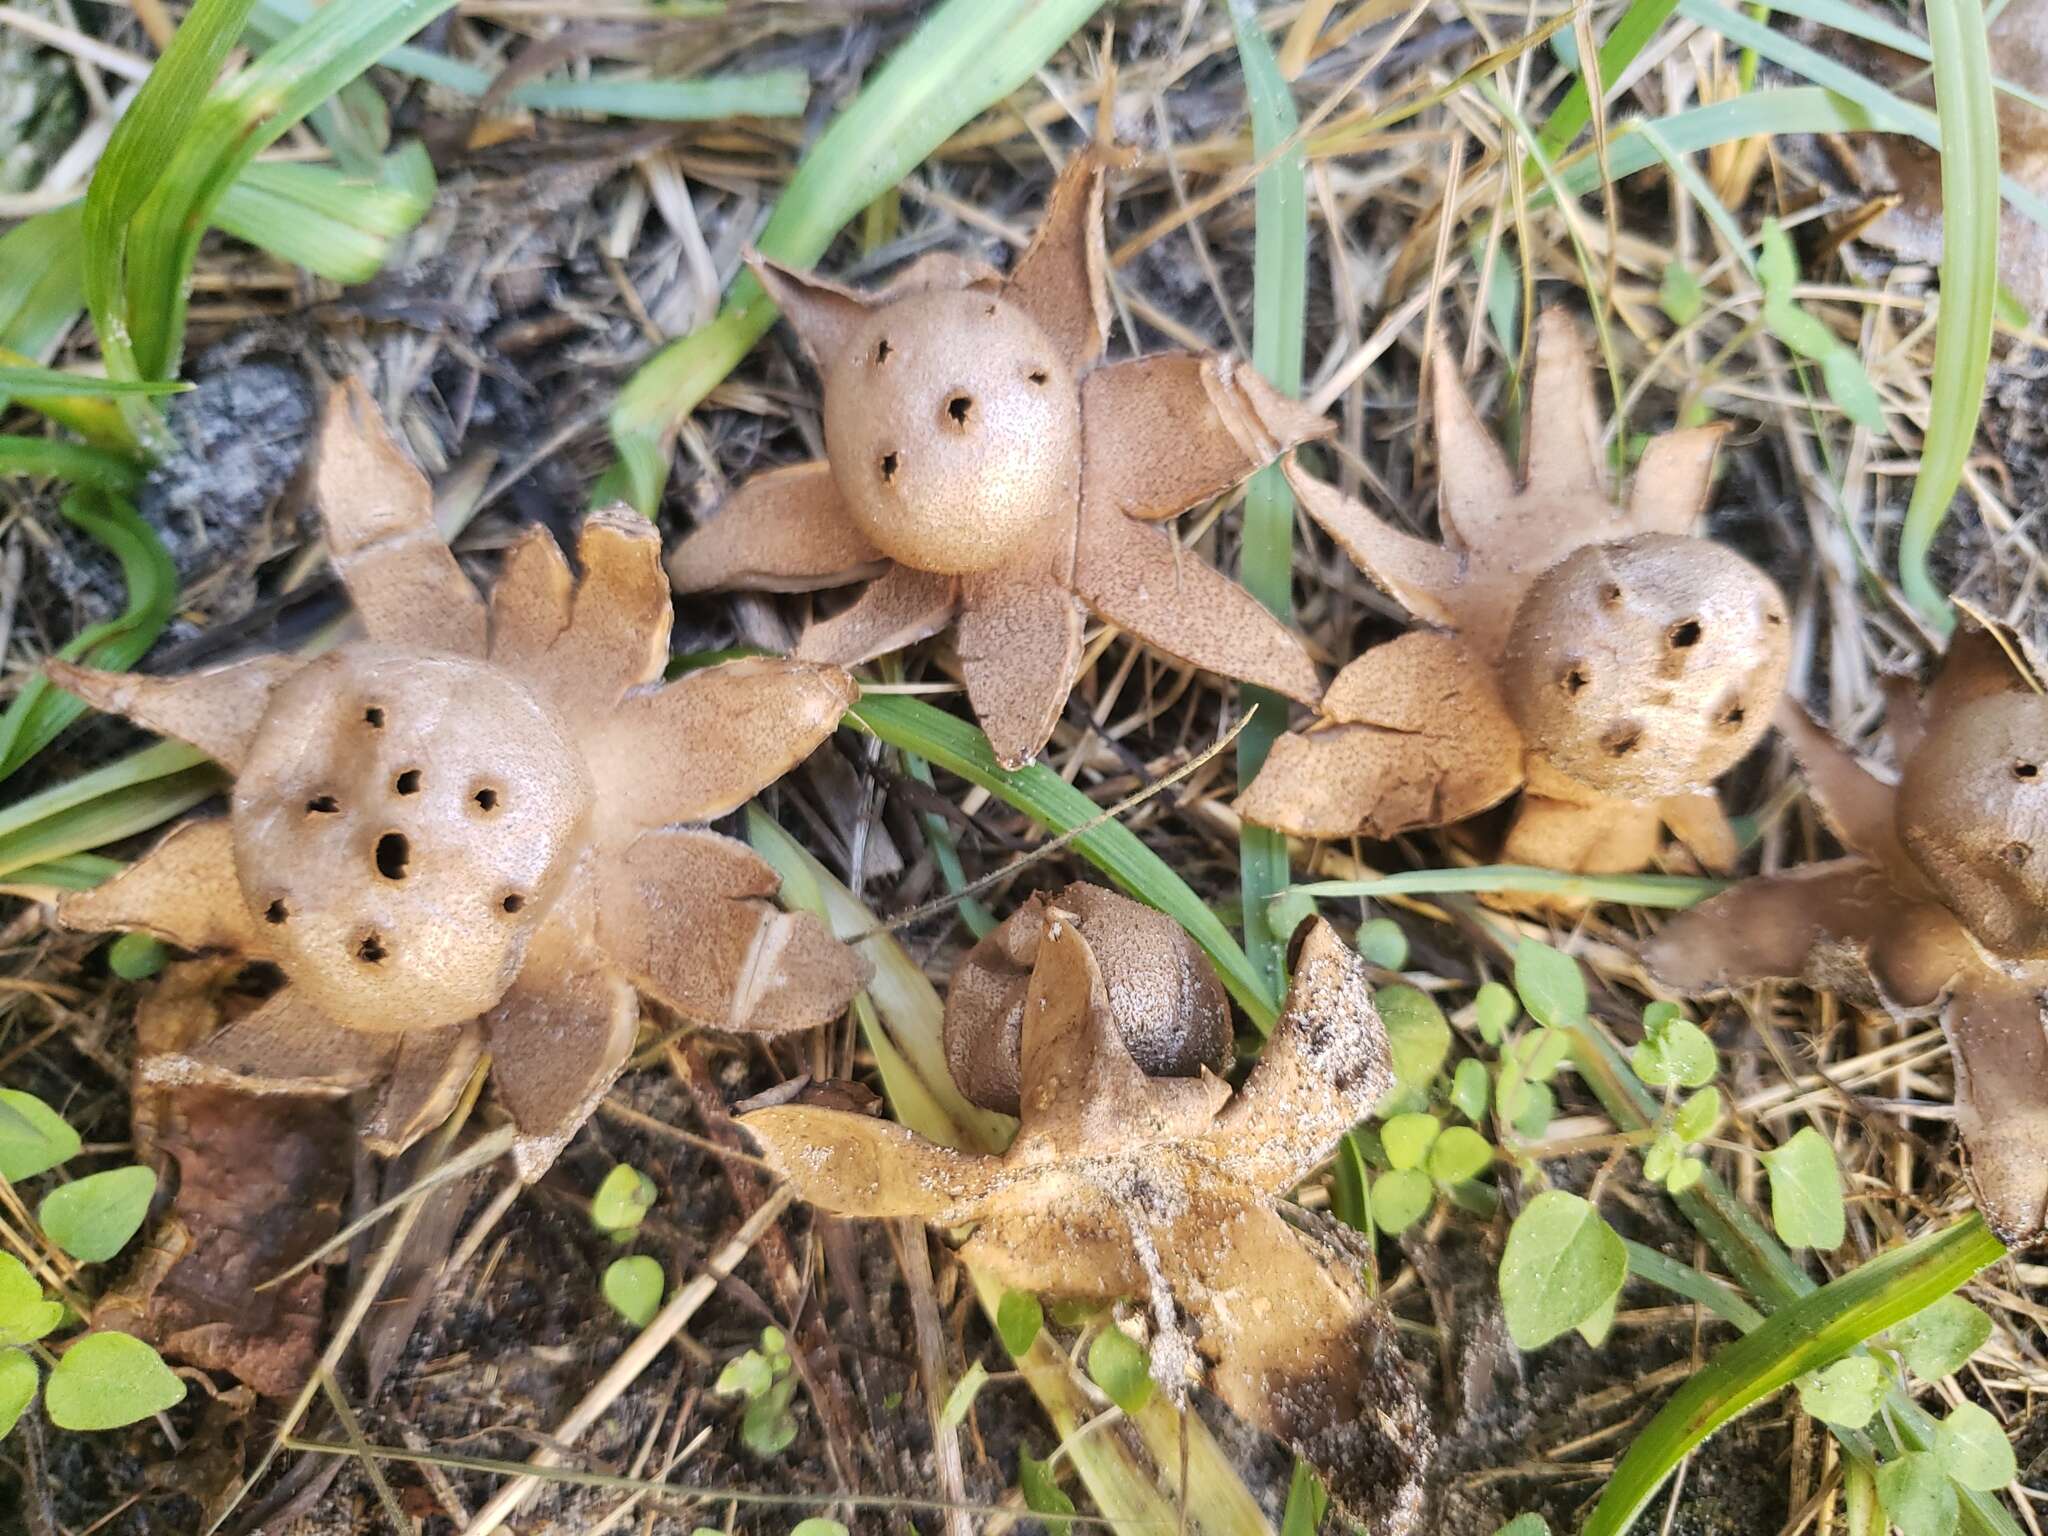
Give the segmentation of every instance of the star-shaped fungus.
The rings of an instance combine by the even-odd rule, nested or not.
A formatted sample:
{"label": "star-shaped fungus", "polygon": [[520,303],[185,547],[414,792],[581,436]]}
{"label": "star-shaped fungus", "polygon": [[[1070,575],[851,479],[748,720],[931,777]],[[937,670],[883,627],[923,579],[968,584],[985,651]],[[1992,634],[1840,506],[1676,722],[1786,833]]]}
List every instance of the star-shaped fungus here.
{"label": "star-shaped fungus", "polygon": [[1731,550],[1691,534],[1705,504],[1720,427],[1684,428],[1652,439],[1638,467],[1626,510],[1613,506],[1602,465],[1600,417],[1591,369],[1573,320],[1561,309],[1541,315],[1523,474],[1513,472],[1448,363],[1433,365],[1442,547],[1401,532],[1291,463],[1287,472],[1307,511],[1366,574],[1428,626],[1357,657],[1334,678],[1310,730],[1283,736],[1237,807],[1248,820],[1305,837],[1389,836],[1466,819],[1523,790],[1502,854],[1508,861],[1586,873],[1637,870],[1652,862],[1666,826],[1710,869],[1728,868],[1738,850],[1711,783],[1758,741],[1783,686],[1789,652],[1785,605],[1773,582]]}
{"label": "star-shaped fungus", "polygon": [[[1416,1517],[1434,1434],[1394,1346],[1391,1325],[1360,1282],[1361,1256],[1331,1223],[1285,1219],[1276,1198],[1309,1174],[1392,1085],[1389,1052],[1362,963],[1320,921],[1305,935],[1286,1008],[1249,1079],[1236,1093],[1204,1066],[1193,1076],[1148,1076],[1135,1061],[1090,934],[1115,930],[1114,916],[1084,919],[1050,905],[1043,908],[1020,1023],[1018,1135],[1002,1157],[970,1155],[932,1143],[891,1122],[836,1110],[795,1105],[758,1110],[741,1118],[772,1164],[821,1209],[852,1217],[920,1217],[942,1227],[976,1224],[962,1259],[1008,1286],[1084,1301],[1139,1300],[1151,1320],[1151,1374],[1178,1404],[1202,1381],[1242,1418],[1282,1439],[1316,1466],[1346,1510],[1378,1533],[1406,1532]],[[1204,1005],[1187,991],[1154,994],[1147,1032],[1156,1034],[1163,1009],[1203,1030]]]}
{"label": "star-shaped fungus", "polygon": [[1805,772],[1810,795],[1849,854],[1778,875],[1750,879],[1667,923],[1643,952],[1647,968],[1665,984],[1691,993],[1776,978],[1803,981],[1908,1019],[1937,1012],[1952,1051],[1958,1128],[1972,1190],[1989,1223],[2010,1244],[2034,1243],[2048,1228],[2048,1038],[2042,1005],[2048,994],[2048,703],[2041,676],[2010,633],[1962,630],[1924,696],[1894,692],[1887,729],[1901,772],[1895,785],[1878,777],[1794,704],[1781,708],[1778,723]]}
{"label": "star-shaped fungus", "polygon": [[1181,548],[1160,523],[1221,494],[1327,424],[1229,356],[1181,351],[1104,363],[1108,319],[1101,159],[1093,151],[1076,154],[1055,186],[1040,228],[1008,278],[941,252],[867,295],[752,257],[753,267],[821,372],[826,459],[769,472],[743,484],[720,514],[677,546],[668,569],[682,593],[725,587],[796,593],[869,582],[852,606],[804,631],[796,655],[851,666],[951,627],[968,698],[1002,764],[1022,767],[1044,747],[1080,670],[1084,608],[1179,660],[1313,703],[1320,683],[1300,641],[1239,586]]}
{"label": "star-shaped fungus", "polygon": [[744,845],[693,825],[731,811],[810,753],[832,730],[857,689],[839,667],[760,658],[708,668],[663,685],[672,608],[653,525],[625,511],[593,513],[581,531],[579,581],[544,528],[516,543],[486,605],[433,527],[429,486],[388,435],[368,395],[352,384],[335,391],[320,431],[313,481],[330,551],[365,634],[316,659],[278,654],[179,677],[106,674],[52,662],[51,677],[95,705],[198,746],[236,774],[228,816],[182,823],[144,858],[97,889],[65,898],[58,915],[72,928],[138,930],[190,950],[224,950],[276,963],[287,982],[262,1008],[187,1051],[150,1061],[150,1077],[275,1093],[340,1092],[385,1085],[364,1133],[374,1149],[393,1153],[441,1120],[486,1050],[498,1098],[517,1128],[520,1170],[536,1178],[585,1119],[623,1064],[635,1037],[640,990],[695,1021],[757,1033],[806,1029],[839,1014],[864,977],[863,963],[815,919],[775,908],[776,874]]}

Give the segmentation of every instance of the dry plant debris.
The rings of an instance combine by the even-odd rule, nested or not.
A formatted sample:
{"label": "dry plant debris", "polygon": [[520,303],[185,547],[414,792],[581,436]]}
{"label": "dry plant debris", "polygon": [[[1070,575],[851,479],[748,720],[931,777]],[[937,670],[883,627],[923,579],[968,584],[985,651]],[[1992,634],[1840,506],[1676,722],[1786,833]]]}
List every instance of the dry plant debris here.
{"label": "dry plant debris", "polygon": [[1805,773],[1810,795],[1849,853],[1837,859],[1745,882],[1667,924],[1644,952],[1653,975],[1686,992],[1740,986],[1767,979],[1800,979],[1909,1019],[1938,1013],[1954,1059],[1958,1123],[1971,1187],[1989,1222],[2010,1245],[2030,1244],[2048,1230],[2048,1034],[2044,1034],[2043,995],[2048,986],[2048,705],[2039,671],[2015,634],[1990,627],[1960,631],[1925,694],[1894,690],[1887,729],[1902,770],[1896,785],[1879,778],[1794,704],[1782,708],[1779,722]]}
{"label": "dry plant debris", "polygon": [[[967,1155],[925,1140],[900,1125],[844,1111],[795,1105],[756,1110],[741,1121],[802,1196],[830,1212],[857,1217],[919,1217],[942,1227],[976,1223],[962,1260],[1014,1288],[1104,1302],[1137,1297],[1151,1318],[1151,1374],[1177,1404],[1201,1381],[1244,1419],[1278,1436],[1319,1469],[1338,1502],[1376,1533],[1412,1529],[1434,1445],[1427,1412],[1403,1371],[1388,1319],[1360,1282],[1361,1255],[1331,1227],[1289,1223],[1275,1200],[1311,1173],[1392,1085],[1388,1039],[1372,1002],[1364,963],[1319,919],[1305,934],[1285,1009],[1252,1074],[1237,1093],[1204,1066],[1191,1076],[1149,1076],[1135,1061],[1090,933],[1114,927],[1115,913],[1082,921],[1055,905],[1043,907],[1020,1028],[1020,1130],[1002,1157]],[[1159,1001],[1206,1026],[1181,997]]]}
{"label": "dry plant debris", "polygon": [[1738,850],[1711,783],[1758,741],[1783,686],[1789,654],[1785,602],[1770,580],[1732,551],[1692,534],[1708,495],[1719,427],[1679,429],[1654,439],[1642,457],[1626,511],[1616,511],[1607,490],[1592,370],[1573,321],[1561,310],[1541,315],[1524,472],[1516,476],[1448,364],[1433,366],[1443,547],[1406,535],[1290,462],[1287,472],[1306,509],[1364,572],[1431,628],[1405,635],[1354,660],[1331,682],[1313,728],[1284,736],[1238,806],[1248,820],[1307,837],[1383,837],[1459,821],[1523,791],[1503,854],[1509,861],[1581,872],[1634,871],[1653,861],[1665,825],[1709,868],[1728,869]]}
{"label": "dry plant debris", "polygon": [[214,958],[173,964],[137,1009],[133,1121],[137,1156],[145,1164],[176,1165],[176,1193],[153,1226],[125,1283],[97,1300],[92,1322],[138,1335],[193,1365],[230,1373],[263,1395],[286,1396],[296,1391],[314,1366],[321,1342],[327,1276],[316,1266],[271,1289],[258,1288],[334,1235],[351,1180],[350,1121],[344,1107],[319,1097],[254,1096],[217,1086],[151,1083],[142,1070],[151,1059],[185,1052],[261,1005],[257,993],[237,986],[242,961]]}
{"label": "dry plant debris", "polygon": [[1039,231],[1009,277],[939,252],[882,289],[867,295],[756,258],[753,266],[823,374],[826,459],[755,476],[716,518],[680,543],[668,566],[680,592],[732,587],[797,593],[869,581],[852,607],[804,631],[796,655],[851,666],[951,627],[969,699],[1001,763],[1014,768],[1033,760],[1046,743],[1080,669],[1084,607],[1163,652],[1204,670],[1260,684],[1305,703],[1317,698],[1320,683],[1301,641],[1238,585],[1182,550],[1159,523],[1219,495],[1330,424],[1274,390],[1247,365],[1224,354],[1176,352],[1103,363],[1110,313],[1102,232],[1104,171],[1100,153],[1077,153],[1055,185]]}
{"label": "dry plant debris", "polygon": [[812,752],[857,693],[841,668],[808,661],[747,658],[662,683],[672,609],[655,528],[629,511],[593,513],[581,532],[579,581],[544,528],[517,543],[486,605],[432,525],[430,487],[390,437],[365,391],[345,384],[328,404],[313,475],[331,552],[366,634],[315,660],[281,653],[180,677],[103,674],[53,662],[50,675],[94,704],[191,743],[236,773],[229,816],[185,822],[131,868],[59,908],[73,928],[142,930],[168,943],[276,962],[288,983],[260,1009],[203,1042],[144,1064],[152,1081],[229,1086],[260,1093],[340,1093],[385,1084],[365,1132],[374,1149],[395,1153],[441,1120],[487,1050],[499,1100],[517,1126],[520,1170],[536,1178],[587,1117],[631,1050],[641,990],[688,1018],[728,1029],[770,1033],[810,1028],[838,1014],[864,978],[863,963],[815,918],[774,907],[775,872],[741,843],[692,826],[731,811]]}

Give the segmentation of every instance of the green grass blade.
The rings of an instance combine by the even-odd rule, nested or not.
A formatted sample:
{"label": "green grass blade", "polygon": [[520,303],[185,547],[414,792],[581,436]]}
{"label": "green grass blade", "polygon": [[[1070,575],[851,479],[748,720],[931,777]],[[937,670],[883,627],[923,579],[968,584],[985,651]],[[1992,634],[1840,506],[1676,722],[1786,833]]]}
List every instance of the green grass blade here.
{"label": "green grass blade", "polygon": [[595,75],[588,80],[534,83],[509,93],[515,103],[540,111],[562,111],[670,122],[717,120],[732,117],[768,118],[801,116],[809,98],[809,77],[801,70],[778,70],[756,74],[673,80]]}
{"label": "green grass blade", "polygon": [[1990,87],[1990,61],[1984,17],[1977,0],[1929,0],[1926,9],[1933,50],[1935,97],[1940,124],[1943,239],[1934,370],[1920,468],[1903,526],[1899,553],[1900,581],[1907,598],[1928,622],[1946,635],[1955,623],[1949,603],[1927,572],[1928,553],[1953,499],[1975,437],[1986,383],[1997,304],[1997,253],[2001,213],[1996,105]]}
{"label": "green grass blade", "polygon": [[196,750],[182,743],[160,742],[0,810],[0,876],[73,855],[155,827],[222,790],[227,777]]}
{"label": "green grass blade", "polygon": [[[167,624],[175,605],[178,587],[176,571],[159,537],[122,496],[83,490],[65,499],[62,509],[67,520],[112,552],[120,562],[129,599],[122,615],[82,631],[60,650],[61,657],[112,670],[125,669],[147,651]],[[15,773],[85,711],[84,702],[56,688],[40,672],[25,683],[0,717],[0,780]]]}
{"label": "green grass blade", "polygon": [[109,398],[123,396],[153,396],[179,393],[189,389],[190,385],[174,381],[128,380],[96,377],[58,369],[30,366],[0,366],[0,395],[94,398]]}
{"label": "green grass blade", "polygon": [[[124,379],[161,378],[163,372],[141,364],[128,301],[131,225],[147,200],[162,187],[166,147],[178,145],[187,135],[241,30],[254,0],[197,0],[111,135],[88,188],[83,217],[83,297],[92,314],[109,377]],[[145,405],[131,407],[130,417],[143,441],[162,442],[164,433],[160,417]]]}
{"label": "green grass blade", "polygon": [[1334,880],[1303,883],[1293,889],[1317,898],[1466,893],[1559,895],[1568,899],[1613,902],[1652,908],[1686,908],[1726,889],[1731,882],[1714,878],[1648,874],[1595,876],[1572,874],[1530,866],[1502,865],[1404,872],[1365,880]]}
{"label": "green grass blade", "polygon": [[1961,1221],[1878,1257],[1777,1312],[1760,1327],[1728,1345],[1674,1393],[1617,1465],[1581,1536],[1621,1536],[1684,1457],[1721,1426],[1806,1373],[1838,1359],[1866,1339],[1931,1304],[2004,1255],[2005,1248],[1975,1213]]}
{"label": "green grass blade", "polygon": [[[950,0],[936,8],[828,127],[798,166],[756,244],[764,254],[799,267],[816,263],[838,231],[972,117],[1021,86],[1099,7],[1102,0]],[[620,465],[600,481],[599,499],[623,497],[651,517],[658,504],[666,474],[668,440],[680,423],[769,328],[777,313],[750,272],[740,275],[713,321],[661,349],[626,382],[610,418]]]}
{"label": "green grass blade", "polygon": [[[1304,154],[1298,147],[1276,159],[1256,180],[1253,364],[1282,394],[1299,397],[1303,367],[1308,228]],[[1248,484],[1243,521],[1240,578],[1247,589],[1284,624],[1291,624],[1294,497],[1278,465],[1261,470]],[[1283,991],[1287,934],[1276,933],[1267,921],[1269,898],[1287,885],[1291,872],[1286,835],[1245,822],[1239,837],[1245,952],[1270,995]],[[1252,118],[1254,155],[1263,161],[1294,133],[1299,123],[1292,97],[1252,6],[1245,0],[1231,0],[1231,15]],[[1287,721],[1287,700],[1268,690],[1248,686],[1240,689],[1241,704],[1253,714],[1236,743],[1239,784],[1253,780]]]}
{"label": "green grass blade", "polygon": [[316,164],[253,163],[226,190],[212,215],[214,227],[330,280],[351,285],[375,277],[389,259],[395,242],[416,227],[433,200],[436,180],[424,147],[414,142],[398,150],[381,165],[379,180],[365,181]]}
{"label": "green grass blade", "polygon": [[124,867],[120,861],[92,854],[80,853],[58,857],[15,871],[6,880],[12,886],[41,886],[73,891],[91,889],[102,883]]}
{"label": "green grass blade", "polygon": [[[902,695],[866,695],[848,715],[849,722],[990,792],[1054,832],[1064,835],[1099,818],[1102,808],[1056,774],[1037,764],[1015,772],[1001,769],[980,730],[921,701]],[[1269,989],[1219,918],[1165,862],[1122,824],[1107,821],[1076,838],[1073,845],[1125,893],[1173,917],[1209,955],[1227,989],[1261,1031],[1269,1030],[1278,1012],[1278,992]]]}
{"label": "green grass blade", "polygon": [[[1597,49],[1598,73],[1607,94],[1611,97],[1623,73],[1666,22],[1677,6],[1677,0],[1633,0]],[[1546,121],[1536,144],[1545,158],[1555,159],[1591,121],[1591,104],[1587,80],[1582,74]],[[1524,180],[1534,181],[1538,174],[1536,157],[1531,156],[1525,161]]]}
{"label": "green grass blade", "polygon": [[130,494],[140,483],[144,471],[130,459],[103,450],[54,439],[8,435],[0,436],[0,473],[54,478],[119,494]]}
{"label": "green grass blade", "polygon": [[176,139],[156,191],[136,215],[124,319],[132,331],[139,377],[165,377],[175,373],[181,355],[189,276],[206,226],[227,189],[264,149],[397,45],[451,7],[455,0],[354,0],[347,6],[326,5],[212,95],[189,132]]}

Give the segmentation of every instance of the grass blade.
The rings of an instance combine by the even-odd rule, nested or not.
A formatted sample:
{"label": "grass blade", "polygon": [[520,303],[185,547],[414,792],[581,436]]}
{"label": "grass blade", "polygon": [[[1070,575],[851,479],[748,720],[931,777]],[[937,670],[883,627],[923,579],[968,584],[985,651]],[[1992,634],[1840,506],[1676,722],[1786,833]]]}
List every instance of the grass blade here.
{"label": "grass blade", "polygon": [[1573,874],[1530,866],[1498,865],[1436,870],[1409,871],[1371,879],[1318,881],[1300,884],[1293,889],[1314,897],[1370,897],[1397,894],[1441,894],[1464,893],[1559,895],[1568,899],[1624,903],[1640,907],[1687,908],[1727,888],[1731,882],[1712,878],[1648,874],[1594,876]]}
{"label": "grass blade", "polygon": [[[1256,180],[1253,364],[1283,395],[1299,396],[1303,369],[1308,237],[1304,154],[1298,146],[1275,159]],[[1293,622],[1292,567],[1295,503],[1278,465],[1261,470],[1248,484],[1243,519],[1240,577],[1246,588],[1285,625]],[[1291,872],[1286,835],[1245,823],[1240,832],[1240,863],[1245,951],[1269,994],[1283,990],[1286,938],[1268,925],[1268,899],[1288,884]],[[1288,87],[1249,0],[1231,0],[1231,15],[1252,118],[1254,155],[1263,162],[1294,134],[1299,120]],[[1248,686],[1239,690],[1242,706],[1251,716],[1236,745],[1239,783],[1251,783],[1286,724],[1287,700],[1269,690]]]}
{"label": "grass blade", "polygon": [[[848,720],[891,745],[913,753],[985,789],[1056,833],[1068,833],[1099,818],[1102,808],[1056,774],[1038,764],[1013,772],[1000,768],[980,730],[919,700],[899,695],[868,695],[848,714]],[[1075,838],[1074,847],[1098,867],[1123,892],[1173,917],[1209,955],[1227,989],[1263,1033],[1277,1017],[1278,993],[1269,989],[1219,918],[1170,867],[1123,825],[1108,821]]]}
{"label": "grass blade", "polygon": [[[98,491],[82,491],[66,498],[61,508],[66,519],[114,554],[121,565],[129,601],[122,615],[82,631],[58,652],[64,659],[121,671],[141,657],[160,635],[175,606],[178,588],[176,571],[159,537],[123,497]],[[87,709],[83,701],[54,687],[40,671],[26,682],[0,717],[0,780],[15,773]]]}
{"label": "grass blade", "polygon": [[437,184],[425,148],[415,141],[381,162],[379,180],[365,181],[317,164],[253,163],[226,190],[213,213],[214,227],[332,281],[351,285],[372,279],[389,259],[395,242],[416,227],[432,202]]}
{"label": "grass blade", "polygon": [[[799,267],[815,264],[839,229],[903,177],[966,121],[1019,87],[1098,9],[1102,0],[945,0],[869,81],[803,158],[756,243],[764,254]],[[713,321],[656,352],[623,387],[610,418],[620,464],[600,480],[594,500],[625,499],[650,517],[657,507],[667,472],[667,444],[675,429],[772,324],[777,312],[751,274],[742,273]]]}
{"label": "grass blade", "polygon": [[[1613,95],[1624,72],[1677,8],[1677,0],[1633,0],[1597,49],[1598,75],[1608,96]],[[1586,78],[1582,73],[1565,97],[1547,119],[1535,145],[1543,157],[1553,159],[1570,144],[1591,119],[1591,102]],[[1532,155],[1525,160],[1524,179],[1533,182],[1537,176],[1537,158]]]}
{"label": "grass blade", "polygon": [[597,74],[587,80],[532,84],[510,92],[512,102],[541,111],[564,111],[670,122],[716,120],[734,117],[771,118],[801,116],[808,102],[809,77],[801,70],[777,70],[757,74],[672,80]]}
{"label": "grass blade", "polygon": [[130,494],[142,481],[143,471],[136,463],[117,454],[56,439],[0,435],[0,473],[53,478],[118,494]]}
{"label": "grass blade", "polygon": [[1936,106],[1941,127],[1942,249],[1935,360],[1921,462],[1901,534],[1899,557],[1901,586],[1912,605],[1944,636],[1955,627],[1951,607],[1928,573],[1927,560],[1935,536],[1947,514],[1975,438],[1983,400],[1997,306],[1997,253],[2000,217],[1998,129],[1985,22],[1978,0],[1928,0],[1926,9],[1933,53]]}
{"label": "grass blade", "polygon": [[93,398],[109,398],[123,396],[156,396],[183,392],[192,386],[180,382],[114,379],[36,366],[0,366],[0,395]]}
{"label": "grass blade", "polygon": [[1682,1458],[1720,1427],[1804,1374],[1834,1361],[1871,1336],[1923,1309],[2005,1255],[2005,1249],[1977,1213],[1952,1226],[1926,1235],[1877,1258],[1778,1311],[1761,1326],[1726,1347],[1673,1394],[1619,1462],[1581,1536],[1622,1536]]}

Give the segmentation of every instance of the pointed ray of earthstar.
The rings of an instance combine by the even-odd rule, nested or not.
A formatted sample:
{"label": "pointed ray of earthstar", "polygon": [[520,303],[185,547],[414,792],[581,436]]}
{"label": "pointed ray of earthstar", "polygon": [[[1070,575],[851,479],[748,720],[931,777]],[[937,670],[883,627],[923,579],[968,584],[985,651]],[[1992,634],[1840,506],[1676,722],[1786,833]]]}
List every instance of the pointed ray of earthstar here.
{"label": "pointed ray of earthstar", "polygon": [[432,1030],[411,1031],[402,1035],[384,1088],[360,1132],[366,1145],[379,1156],[395,1156],[428,1131],[446,1121],[465,1090],[484,1051],[481,1027],[473,1023]]}
{"label": "pointed ray of earthstar", "polygon": [[2048,1023],[2041,1006],[2048,967],[2037,963],[2015,978],[1982,966],[1961,978],[1941,1017],[1954,1060],[1958,1130],[1965,1149],[1965,1169],[1976,1200],[1994,1231],[2015,1247],[2034,1242],[2048,1225],[2048,1098]]}
{"label": "pointed ray of earthstar", "polygon": [[667,564],[674,589],[685,594],[727,588],[784,592],[805,592],[846,585],[883,575],[890,563],[852,523],[829,462],[820,459],[754,475],[735,490],[720,513],[697,527],[676,546]]}
{"label": "pointed ray of earthstar", "polygon": [[855,950],[839,943],[826,925],[810,913],[781,911],[769,900],[780,886],[778,873],[746,845],[703,829],[679,828],[647,832],[605,865],[599,874],[597,942],[602,950],[652,996],[688,1019],[721,1028],[769,1034],[812,1028],[839,1016],[868,975],[867,963]]}
{"label": "pointed ray of earthstar", "polygon": [[402,1035],[391,1031],[369,1032],[343,1028],[314,1006],[300,991],[287,985],[254,1011],[184,1052],[154,1057],[143,1062],[143,1080],[162,1084],[218,1086],[256,1094],[347,1093],[370,1085],[388,1074]]}
{"label": "pointed ray of earthstar", "polygon": [[1002,290],[1003,296],[1033,318],[1059,350],[1068,367],[1077,373],[1100,356],[1106,342],[1112,315],[1107,280],[1108,263],[1103,238],[1104,181],[1101,157],[1093,146],[1077,152],[1057,178],[1036,231]]}
{"label": "pointed ray of earthstar", "polygon": [[[584,522],[577,546],[582,579],[564,588],[555,568],[562,560],[546,530],[536,530],[516,546],[491,600],[491,659],[515,670],[540,689],[570,718],[603,718],[629,690],[658,682],[668,661],[673,594],[661,563],[661,539],[653,524],[630,509],[616,508],[593,512]],[[534,547],[537,539],[545,542],[547,554]]]}
{"label": "pointed ray of earthstar", "polygon": [[92,889],[66,894],[59,911],[65,926],[84,931],[132,930],[191,951],[222,948],[262,959],[268,952],[262,925],[251,912],[236,875],[231,828],[226,818],[205,818],[179,824],[142,857]]}
{"label": "pointed ray of earthstar", "polygon": [[397,444],[364,387],[352,378],[334,387],[323,415],[313,462],[313,495],[322,515],[330,556],[371,639],[482,657],[487,649],[486,607],[434,524],[431,487]]}
{"label": "pointed ray of earthstar", "polygon": [[959,611],[960,578],[893,564],[867,585],[851,606],[828,619],[811,623],[800,637],[794,653],[799,658],[850,666],[905,647],[939,632],[953,622]]}
{"label": "pointed ray of earthstar", "polygon": [[769,1165],[795,1185],[801,1197],[825,1210],[852,1217],[920,1217],[946,1225],[973,1218],[1002,1177],[999,1160],[943,1147],[894,1122],[802,1104],[756,1109],[740,1121],[759,1144]]}
{"label": "pointed ray of earthstar", "polygon": [[196,673],[168,676],[103,672],[53,658],[44,665],[51,682],[81,698],[98,711],[121,715],[137,724],[187,743],[234,772],[241,768],[273,691],[303,666],[306,659],[291,655],[265,655]]}
{"label": "pointed ray of earthstar", "polygon": [[629,694],[586,738],[586,749],[597,788],[598,813],[627,840],[642,830],[679,823],[708,821],[738,808],[808,756],[858,698],[858,686],[838,667],[774,657],[746,657],[689,672],[665,686]]}

